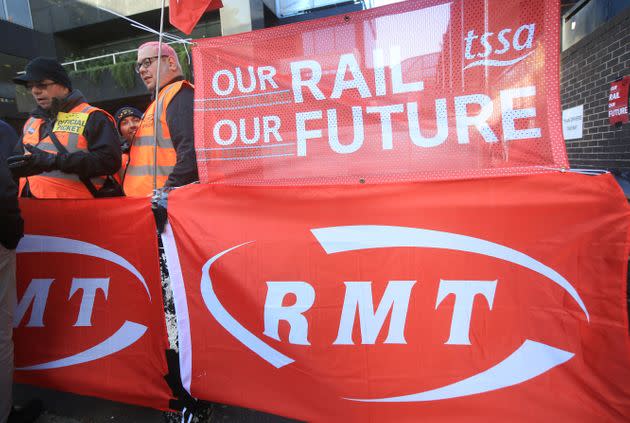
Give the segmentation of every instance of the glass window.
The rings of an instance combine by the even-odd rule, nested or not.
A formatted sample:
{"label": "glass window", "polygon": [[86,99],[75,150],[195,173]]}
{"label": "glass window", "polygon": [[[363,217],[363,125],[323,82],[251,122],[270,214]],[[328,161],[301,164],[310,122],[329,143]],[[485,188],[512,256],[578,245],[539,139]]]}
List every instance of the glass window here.
{"label": "glass window", "polygon": [[29,0],[3,0],[7,16],[5,19],[16,24],[30,28],[33,28]]}
{"label": "glass window", "polygon": [[630,0],[582,0],[566,13],[563,18],[562,39],[562,49],[565,50],[594,31],[600,26],[611,19],[630,6]]}

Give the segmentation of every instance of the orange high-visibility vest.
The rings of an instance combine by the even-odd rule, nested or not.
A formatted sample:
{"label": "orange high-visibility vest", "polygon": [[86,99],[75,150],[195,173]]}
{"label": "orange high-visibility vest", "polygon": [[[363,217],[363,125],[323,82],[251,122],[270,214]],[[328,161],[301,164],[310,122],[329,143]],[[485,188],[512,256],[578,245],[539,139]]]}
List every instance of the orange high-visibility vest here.
{"label": "orange high-visibility vest", "polygon": [[[132,142],[129,155],[129,162],[124,175],[123,186],[126,196],[152,196],[153,186],[154,158],[154,148],[155,138],[157,138],[156,188],[162,188],[174,168],[177,160],[176,153],[171,137],[166,118],[166,109],[176,94],[185,86],[194,87],[188,81],[182,80],[167,85],[160,90],[157,101],[153,101],[144,114],[141,122]],[[159,114],[159,120],[157,137],[154,137],[154,116],[156,109],[156,103]]]}
{"label": "orange high-visibility vest", "polygon": [[[27,177],[30,192],[37,198],[93,198],[92,194],[81,181],[77,174],[65,173],[58,169],[53,171]],[[30,117],[24,125],[22,140],[24,144],[29,144],[49,153],[58,154],[58,150],[48,135],[40,141],[40,128],[45,120],[38,118]],[[65,132],[63,127],[53,131],[61,144],[71,153],[82,151],[88,152],[88,141],[83,134],[84,126],[78,125],[71,125],[67,129],[73,132]],[[81,103],[72,109],[68,114],[90,114],[96,111],[104,112],[113,122],[113,118],[107,112],[85,103]],[[97,189],[101,187],[105,181],[106,175],[89,178]],[[25,178],[20,178],[20,193],[26,182]],[[59,122],[59,113],[56,120]]]}

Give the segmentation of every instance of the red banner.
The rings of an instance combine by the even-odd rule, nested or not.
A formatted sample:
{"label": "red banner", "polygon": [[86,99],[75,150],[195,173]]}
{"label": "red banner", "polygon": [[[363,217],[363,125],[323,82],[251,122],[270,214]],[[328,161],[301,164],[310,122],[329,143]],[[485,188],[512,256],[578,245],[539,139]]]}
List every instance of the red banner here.
{"label": "red banner", "polygon": [[17,303],[14,326],[16,382],[167,410],[171,393],[163,377],[168,372],[164,352],[169,348],[165,324],[157,249],[156,230],[149,202],[143,199],[102,199],[98,200],[21,200],[20,205],[26,224],[26,234],[17,248]]}
{"label": "red banner", "polygon": [[550,167],[568,167],[562,135],[559,98],[559,5],[557,0],[430,0],[405,2],[351,14],[236,35],[197,40],[192,52],[195,72],[195,141],[201,181],[246,185],[276,185],[354,183],[474,177],[543,172]]}
{"label": "red banner", "polygon": [[176,298],[183,383],[196,398],[249,407],[308,421],[475,421],[627,421],[630,417],[630,355],[626,303],[626,279],[630,209],[611,175],[552,174],[478,180],[355,187],[268,188],[197,185],[174,191],[169,201],[169,217],[172,227],[165,241]]}
{"label": "red banner", "polygon": [[609,96],[609,114],[609,121],[611,125],[628,123],[630,119],[628,112],[628,106],[630,87],[630,76],[626,76],[612,83]]}

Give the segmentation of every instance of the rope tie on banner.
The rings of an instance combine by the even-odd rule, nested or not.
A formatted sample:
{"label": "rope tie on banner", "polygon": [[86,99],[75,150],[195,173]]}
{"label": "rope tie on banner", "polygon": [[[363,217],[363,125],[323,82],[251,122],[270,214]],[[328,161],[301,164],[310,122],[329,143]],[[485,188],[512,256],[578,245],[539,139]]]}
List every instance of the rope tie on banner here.
{"label": "rope tie on banner", "polygon": [[172,349],[165,350],[167,366],[169,372],[163,377],[169,387],[175,399],[170,400],[169,407],[174,410],[182,410],[182,423],[189,423],[196,412],[200,404],[198,400],[192,397],[185,389],[181,381],[179,362],[179,357],[178,352]]}
{"label": "rope tie on banner", "polygon": [[598,175],[609,173],[609,170],[599,169],[593,169],[571,168],[560,168],[541,166],[536,166],[537,168],[552,171],[557,171],[563,173],[575,173],[589,175],[593,176]]}

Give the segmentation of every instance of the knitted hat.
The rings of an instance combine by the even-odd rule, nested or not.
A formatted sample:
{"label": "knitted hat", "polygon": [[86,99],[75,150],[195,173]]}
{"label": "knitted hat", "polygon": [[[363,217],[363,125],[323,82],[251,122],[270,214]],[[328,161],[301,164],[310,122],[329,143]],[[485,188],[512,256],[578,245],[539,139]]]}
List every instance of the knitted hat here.
{"label": "knitted hat", "polygon": [[118,131],[120,132],[120,124],[123,119],[129,116],[134,116],[138,118],[142,119],[142,113],[136,108],[129,106],[124,106],[116,112],[114,116],[116,121]]}

